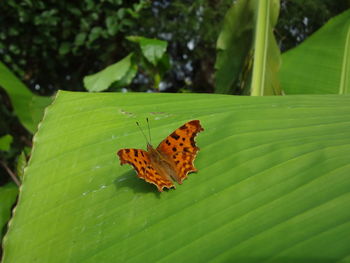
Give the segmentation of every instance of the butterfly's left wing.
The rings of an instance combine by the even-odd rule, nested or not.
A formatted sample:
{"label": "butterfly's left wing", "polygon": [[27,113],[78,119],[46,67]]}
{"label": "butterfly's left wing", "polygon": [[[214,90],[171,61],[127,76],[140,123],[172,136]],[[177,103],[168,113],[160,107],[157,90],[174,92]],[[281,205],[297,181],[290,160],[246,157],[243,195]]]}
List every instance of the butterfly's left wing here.
{"label": "butterfly's left wing", "polygon": [[144,179],[145,181],[156,185],[159,191],[162,192],[164,187],[166,188],[170,188],[174,186],[173,182],[166,178],[160,175],[156,169],[152,165],[148,152],[141,149],[120,149],[117,154],[119,157],[121,164],[122,165],[127,163],[133,166],[138,175],[138,177]]}
{"label": "butterfly's left wing", "polygon": [[201,125],[199,120],[193,120],[186,123],[176,130],[162,141],[157,148],[157,151],[164,155],[168,157],[173,164],[177,175],[176,181],[181,184],[186,177],[189,172],[197,171],[193,163],[197,153],[199,149],[196,145],[195,141],[195,137],[199,132],[204,130]]}

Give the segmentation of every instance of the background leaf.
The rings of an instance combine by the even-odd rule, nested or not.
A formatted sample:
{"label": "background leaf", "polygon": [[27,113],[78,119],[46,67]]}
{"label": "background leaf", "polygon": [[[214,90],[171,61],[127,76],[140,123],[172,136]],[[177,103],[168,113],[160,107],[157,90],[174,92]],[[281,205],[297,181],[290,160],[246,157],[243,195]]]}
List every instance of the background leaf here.
{"label": "background leaf", "polygon": [[[276,73],[279,69],[280,63],[280,53],[272,31],[276,23],[279,12],[279,1],[274,0],[262,1],[251,0],[243,1],[240,0],[235,2],[226,14],[222,30],[217,41],[217,57],[215,66],[216,70],[216,87],[215,89],[217,93],[240,93],[258,95],[276,95],[281,94],[279,83]],[[253,71],[253,79],[251,88],[251,79],[252,69]]]}
{"label": "background leaf", "polygon": [[128,40],[139,44],[143,55],[144,55],[147,60],[155,66],[160,62],[167,49],[167,42],[162,40],[156,39],[147,38],[138,36],[130,36],[126,38],[128,39]]}
{"label": "background leaf", "polygon": [[27,164],[27,158],[24,150],[18,155],[17,159],[16,168],[16,174],[19,179],[22,180],[24,172],[24,170]]}
{"label": "background leaf", "polygon": [[18,187],[12,182],[11,182],[0,187],[0,236],[0,240],[2,239],[4,231],[4,228],[8,221],[10,217],[11,213],[11,209],[14,204],[15,203],[18,192]]}
{"label": "background leaf", "polygon": [[1,137],[0,138],[0,150],[3,151],[8,151],[10,148],[11,144],[13,140],[13,137],[11,135],[7,134],[8,135],[5,135]]}
{"label": "background leaf", "polygon": [[132,61],[133,52],[128,55],[128,56],[117,62],[94,74],[84,77],[84,82],[85,88],[89,91],[102,91],[108,89],[112,83],[116,82],[116,85],[126,85],[130,84],[134,76],[136,75],[137,69],[136,65]]}
{"label": "background leaf", "polygon": [[45,107],[51,103],[52,99],[49,97],[38,96],[32,93],[4,64],[0,62],[0,86],[5,89],[11,100],[12,105],[16,114],[25,128],[32,133],[36,131],[38,123],[39,123],[43,115]]}
{"label": "background leaf", "polygon": [[288,94],[346,94],[350,92],[350,9],[330,20],[324,26],[298,46],[282,55],[283,63],[280,73],[281,84],[284,91]]}
{"label": "background leaf", "polygon": [[254,60],[252,76],[251,95],[255,96],[272,95],[282,95],[277,73],[279,70],[281,61],[280,56],[280,51],[273,33],[273,29],[277,22],[280,7],[279,0],[268,0],[266,1],[258,1],[258,5],[254,46]]}
{"label": "background leaf", "polygon": [[[350,96],[331,96],[242,97],[202,94],[120,94],[59,92],[54,103],[46,110],[44,120],[35,136],[32,155],[25,173],[18,205],[8,233],[5,238],[3,263],[16,262],[84,262],[209,262],[263,262],[337,262],[348,258],[350,249],[350,176],[349,158],[350,154]],[[115,153],[121,148],[129,147],[144,148],[146,143],[134,122],[150,117],[153,141],[158,142],[185,122],[194,119],[200,119],[205,130],[197,138],[200,151],[196,160],[197,174],[191,174],[185,182],[175,190],[158,193],[155,187],[137,178],[130,166],[120,166]]]}
{"label": "background leaf", "polygon": [[215,89],[217,93],[229,93],[236,88],[235,85],[237,84],[240,72],[243,67],[245,59],[252,47],[254,24],[254,15],[252,1],[238,1],[232,5],[225,16],[223,27],[217,41],[217,54],[215,66],[216,70],[215,79],[216,85]]}

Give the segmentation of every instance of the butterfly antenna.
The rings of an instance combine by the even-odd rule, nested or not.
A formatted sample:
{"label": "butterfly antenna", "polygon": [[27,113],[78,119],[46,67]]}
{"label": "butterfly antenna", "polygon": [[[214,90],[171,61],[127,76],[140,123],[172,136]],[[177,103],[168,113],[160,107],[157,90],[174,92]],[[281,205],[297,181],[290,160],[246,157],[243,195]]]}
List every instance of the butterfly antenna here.
{"label": "butterfly antenna", "polygon": [[146,140],[147,143],[150,143],[144,133],[139,123],[137,121],[136,123],[140,130]]}
{"label": "butterfly antenna", "polygon": [[150,127],[149,120],[150,119],[146,118],[148,126],[149,138],[151,146],[152,144],[151,138]]}

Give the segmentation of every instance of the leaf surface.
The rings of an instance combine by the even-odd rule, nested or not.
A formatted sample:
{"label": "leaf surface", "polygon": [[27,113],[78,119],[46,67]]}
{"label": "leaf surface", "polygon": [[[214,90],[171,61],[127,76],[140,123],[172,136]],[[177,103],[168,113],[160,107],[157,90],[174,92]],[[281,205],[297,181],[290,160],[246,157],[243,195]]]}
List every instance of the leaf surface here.
{"label": "leaf surface", "polygon": [[[321,96],[243,97],[203,94],[135,94],[59,92],[54,102],[48,109],[35,137],[32,155],[25,172],[18,205],[8,233],[5,237],[3,263],[18,262],[89,262],[339,262],[349,262],[350,250],[350,164],[350,96]],[[189,120],[199,119],[204,129],[195,139],[200,149],[194,165],[199,169],[174,190],[158,193],[156,187],[137,178],[135,171],[129,166],[120,166],[116,153],[121,148],[145,148],[146,143],[134,121],[144,123],[147,116],[151,122],[152,141],[155,145],[177,128]]]}

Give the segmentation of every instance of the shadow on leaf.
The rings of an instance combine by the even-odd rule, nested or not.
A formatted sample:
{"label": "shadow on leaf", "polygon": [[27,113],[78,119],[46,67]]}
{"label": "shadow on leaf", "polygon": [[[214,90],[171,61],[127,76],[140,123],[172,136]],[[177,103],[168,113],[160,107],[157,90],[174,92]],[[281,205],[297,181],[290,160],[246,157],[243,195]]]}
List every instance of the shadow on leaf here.
{"label": "shadow on leaf", "polygon": [[134,170],[129,170],[114,180],[114,184],[117,190],[119,190],[126,187],[131,189],[136,193],[148,193],[152,192],[153,193],[159,198],[161,193],[157,191],[157,188],[152,184],[150,184],[141,179],[137,177]]}

